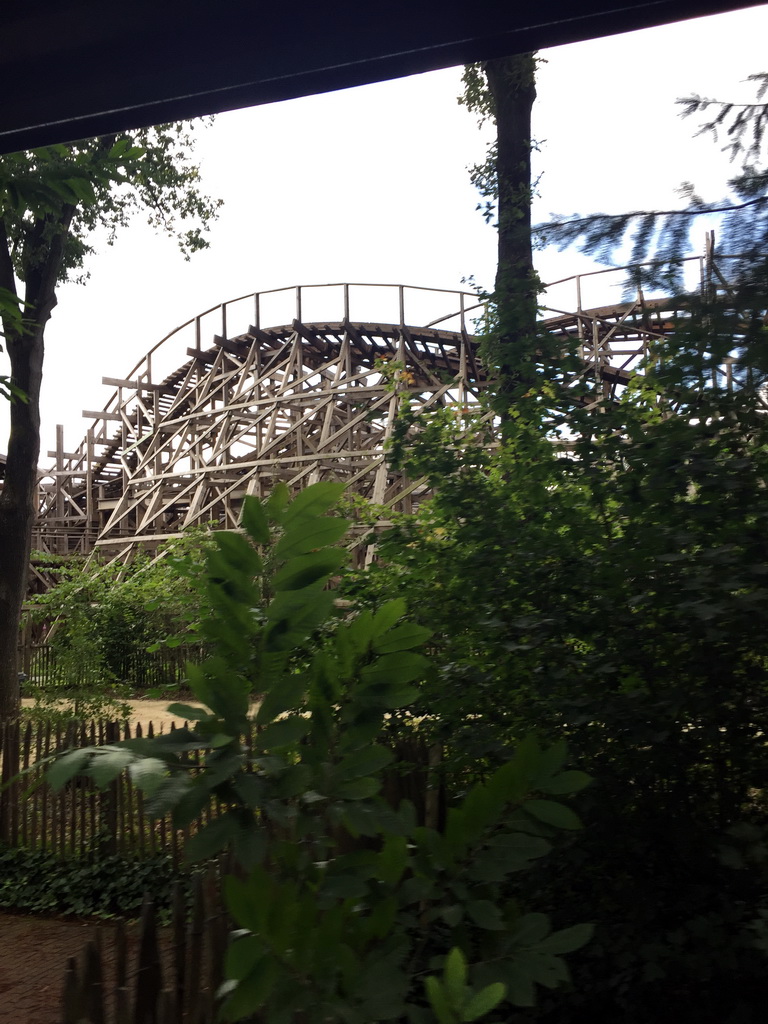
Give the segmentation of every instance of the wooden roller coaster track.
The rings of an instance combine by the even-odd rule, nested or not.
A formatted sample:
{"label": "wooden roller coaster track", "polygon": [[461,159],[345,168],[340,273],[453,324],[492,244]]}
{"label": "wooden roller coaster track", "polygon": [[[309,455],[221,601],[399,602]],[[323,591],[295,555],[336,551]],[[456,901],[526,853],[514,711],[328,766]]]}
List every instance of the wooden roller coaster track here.
{"label": "wooden roller coaster track", "polygon": [[[476,410],[486,381],[472,329],[484,310],[476,294],[399,286],[339,284],[295,287],[239,297],[198,315],[157,343],[125,377],[102,378],[114,390],[102,410],[83,412],[92,421],[79,447],[67,452],[59,426],[53,467],[41,474],[35,548],[55,553],[100,551],[111,557],[122,557],[137,544],[153,547],[191,527],[215,522],[220,528],[236,527],[245,494],[266,495],[279,480],[294,490],[320,479],[342,480],[355,493],[388,510],[410,510],[425,492],[425,484],[408,480],[388,467],[384,450],[405,397],[416,410],[447,406],[460,416]],[[595,404],[611,399],[679,316],[672,300],[637,298],[583,309],[583,291],[600,273],[569,278],[548,288],[547,298],[566,288],[576,297],[562,309],[542,309],[543,327],[580,351],[582,369],[574,376],[590,384]],[[728,285],[710,255],[700,258],[702,279],[723,289]],[[238,334],[229,329],[238,320],[249,325]],[[365,305],[366,320],[351,315]]]}

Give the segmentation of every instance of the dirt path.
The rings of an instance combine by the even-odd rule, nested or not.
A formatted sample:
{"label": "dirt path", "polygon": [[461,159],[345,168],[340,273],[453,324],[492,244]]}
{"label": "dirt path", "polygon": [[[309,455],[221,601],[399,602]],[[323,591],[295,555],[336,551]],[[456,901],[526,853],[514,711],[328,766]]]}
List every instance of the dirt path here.
{"label": "dirt path", "polygon": [[[97,928],[104,930],[104,938],[111,935],[114,927],[107,923],[16,915],[0,910],[0,1023],[5,1024],[56,1024],[60,1020],[62,992],[67,961],[70,956],[79,957],[87,941],[95,936]],[[112,943],[106,942],[104,948],[109,949]]]}
{"label": "dirt path", "polygon": [[[97,930],[102,932],[107,984],[114,970],[114,960],[109,958],[114,928],[109,922],[24,915],[0,910],[0,1024],[56,1024],[60,1019],[62,991],[68,958],[73,956],[79,959],[88,940],[95,937]],[[166,731],[174,720],[178,726],[182,724],[177,716],[170,715],[166,710],[169,701],[141,701],[129,701],[133,708],[132,725],[140,721],[144,729],[151,720],[156,730],[161,724]]]}

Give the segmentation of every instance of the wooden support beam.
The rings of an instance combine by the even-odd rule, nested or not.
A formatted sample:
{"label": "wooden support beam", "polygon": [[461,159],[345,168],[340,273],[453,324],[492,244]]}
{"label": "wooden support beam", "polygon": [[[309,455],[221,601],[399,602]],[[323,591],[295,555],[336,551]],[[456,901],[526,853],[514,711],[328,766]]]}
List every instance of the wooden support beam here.
{"label": "wooden support beam", "polygon": [[214,363],[217,357],[217,353],[203,350],[198,350],[191,348],[187,348],[187,355],[190,357],[205,363],[210,364]]}
{"label": "wooden support beam", "polygon": [[84,418],[89,419],[122,422],[122,415],[117,412],[105,411],[107,410],[97,411],[83,410],[82,415]]}
{"label": "wooden support beam", "polygon": [[214,342],[217,346],[223,349],[230,354],[237,356],[243,356],[246,350],[245,342],[229,339],[216,335],[214,335]]}

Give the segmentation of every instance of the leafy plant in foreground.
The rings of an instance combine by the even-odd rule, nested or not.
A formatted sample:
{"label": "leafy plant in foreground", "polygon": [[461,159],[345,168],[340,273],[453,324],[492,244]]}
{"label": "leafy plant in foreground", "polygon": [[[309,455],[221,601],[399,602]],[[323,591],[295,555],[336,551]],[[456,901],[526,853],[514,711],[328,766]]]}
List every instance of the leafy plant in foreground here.
{"label": "leafy plant in foreground", "polygon": [[[418,650],[430,632],[404,620],[405,602],[399,598],[334,623],[334,596],[325,585],[346,559],[343,548],[332,546],[346,533],[347,521],[325,514],[341,496],[341,485],[315,484],[290,501],[286,487],[278,487],[265,505],[246,498],[242,533],[218,533],[208,559],[208,614],[200,628],[216,654],[189,670],[193,693],[206,707],[175,704],[170,709],[195,725],[158,738],[69,752],[52,766],[48,778],[57,787],[82,771],[104,786],[126,768],[148,797],[148,810],[158,814],[172,808],[176,825],[190,824],[214,796],[221,812],[188,842],[187,857],[200,860],[232,846],[240,872],[226,881],[226,902],[239,927],[228,955],[223,1018],[236,1021],[256,1012],[267,1022],[376,1021],[470,1021],[497,1011],[500,1004],[531,1005],[536,984],[554,988],[569,979],[563,956],[589,940],[589,924],[553,932],[545,915],[525,912],[513,892],[512,878],[549,852],[552,835],[581,827],[575,812],[555,798],[576,792],[589,781],[582,772],[563,770],[567,750],[562,742],[543,750],[532,737],[519,744],[512,758],[450,810],[442,831],[418,823],[412,805],[389,806],[381,797],[382,779],[395,757],[383,741],[387,718],[414,703],[431,664]],[[185,759],[193,749],[204,753],[200,769]],[[248,714],[254,689],[262,696],[256,716]],[[296,668],[294,651],[308,652],[301,671]]]}

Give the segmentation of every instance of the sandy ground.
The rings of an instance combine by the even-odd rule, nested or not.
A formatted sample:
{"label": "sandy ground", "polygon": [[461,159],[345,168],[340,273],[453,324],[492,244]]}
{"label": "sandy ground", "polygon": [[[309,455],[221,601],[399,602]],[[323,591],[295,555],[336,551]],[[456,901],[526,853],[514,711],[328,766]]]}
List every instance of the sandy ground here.
{"label": "sandy ground", "polygon": [[[130,705],[132,709],[130,721],[132,725],[140,723],[145,731],[151,720],[156,732],[161,724],[166,732],[173,721],[178,726],[184,723],[177,716],[169,714],[166,709],[172,701],[164,698],[164,700],[128,700],[123,702]],[[22,702],[22,707],[30,707],[34,706],[34,700],[24,698]],[[185,701],[185,703],[195,703],[192,701]]]}
{"label": "sandy ground", "polygon": [[[168,705],[175,702],[169,699],[157,700],[145,700],[126,700],[125,703],[131,706],[132,710],[130,720],[132,727],[141,722],[142,728],[145,732],[151,721],[156,733],[162,725],[162,731],[168,731],[172,722],[179,726],[184,724],[178,715],[173,715],[167,712]],[[28,707],[34,706],[34,700],[24,698],[21,706]],[[178,702],[195,705],[195,701],[178,699]],[[254,704],[251,710],[255,710],[258,705]]]}

